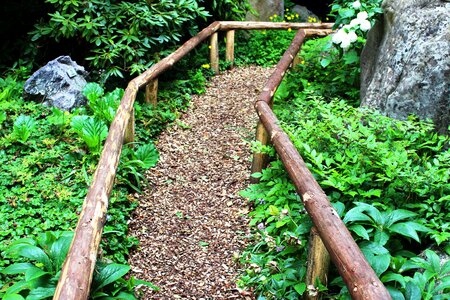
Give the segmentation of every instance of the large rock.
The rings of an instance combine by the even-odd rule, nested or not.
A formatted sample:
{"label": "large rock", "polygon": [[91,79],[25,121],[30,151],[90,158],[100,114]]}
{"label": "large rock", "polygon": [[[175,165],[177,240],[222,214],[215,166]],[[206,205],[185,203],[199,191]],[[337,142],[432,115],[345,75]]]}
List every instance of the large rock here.
{"label": "large rock", "polygon": [[439,0],[384,0],[383,5],[385,19],[375,26],[369,34],[367,44],[361,55],[361,105],[376,108],[384,114],[397,119],[404,119],[413,114],[423,119],[432,119],[435,123],[437,131],[445,134],[449,125],[450,113],[449,74],[450,76],[450,4]]}
{"label": "large rock", "polygon": [[250,0],[249,3],[257,13],[257,15],[249,13],[246,18],[247,20],[254,21],[269,21],[269,17],[275,14],[279,16],[284,16],[284,0]]}
{"label": "large rock", "polygon": [[26,82],[24,88],[24,94],[26,98],[37,99],[43,100],[45,105],[54,106],[63,110],[71,110],[86,103],[86,99],[82,92],[83,88],[87,83],[85,78],[88,74],[83,67],[78,65],[68,56],[61,56],[51,61],[34,73]]}
{"label": "large rock", "polygon": [[312,18],[318,21],[319,21],[319,17],[309,10],[307,7],[299,5],[295,5],[292,9],[292,12],[299,15],[299,22],[306,22],[310,21],[310,18]]}

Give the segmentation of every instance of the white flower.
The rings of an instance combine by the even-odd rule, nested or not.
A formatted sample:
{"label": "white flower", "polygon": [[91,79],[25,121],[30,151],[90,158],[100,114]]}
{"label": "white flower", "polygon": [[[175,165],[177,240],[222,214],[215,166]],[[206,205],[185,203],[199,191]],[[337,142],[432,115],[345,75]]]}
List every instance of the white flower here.
{"label": "white flower", "polygon": [[349,27],[353,27],[352,28],[359,25],[361,21],[360,19],[356,18],[352,20],[349,25],[351,26]]}
{"label": "white flower", "polygon": [[367,20],[363,20],[360,25],[360,29],[365,32],[366,31],[370,30],[371,28],[371,23]]}
{"label": "white flower", "polygon": [[361,23],[362,21],[367,19],[368,17],[368,13],[365,11],[361,11],[363,12],[359,12],[357,15],[357,20],[358,18]]}
{"label": "white flower", "polygon": [[351,42],[349,38],[345,38],[347,39],[343,39],[340,46],[341,46],[342,49],[346,50],[350,47],[351,43]]}
{"label": "white flower", "polygon": [[348,38],[352,44],[354,42],[357,40],[357,36],[355,32],[354,31],[350,31],[348,34]]}
{"label": "white flower", "polygon": [[343,29],[339,30],[334,34],[332,38],[332,42],[336,44],[340,44],[342,41],[342,40],[346,38],[346,34]]}
{"label": "white flower", "polygon": [[357,9],[361,8],[361,3],[358,1],[356,1],[352,3],[352,7],[355,9]]}

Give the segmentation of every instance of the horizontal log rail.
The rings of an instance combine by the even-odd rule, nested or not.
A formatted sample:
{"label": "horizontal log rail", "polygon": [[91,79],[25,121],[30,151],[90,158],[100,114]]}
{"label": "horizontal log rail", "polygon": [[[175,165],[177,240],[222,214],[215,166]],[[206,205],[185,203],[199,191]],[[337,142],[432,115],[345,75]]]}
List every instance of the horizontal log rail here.
{"label": "horizontal log rail", "polygon": [[[219,31],[267,29],[300,29],[295,37],[293,42],[280,61],[265,87],[255,106],[261,121],[264,126],[284,163],[319,233],[334,262],[348,287],[350,292],[355,299],[389,299],[387,292],[365,259],[343,223],[334,211],[327,198],[314,179],[285,133],[276,125],[277,120],[269,105],[275,91],[300,48],[305,36],[323,36],[331,33],[332,24],[304,23],[240,22],[224,22],[213,23],[185,43],[174,52],[129,82],[112,123],[80,215],[69,251],[63,266],[53,299],[64,300],[75,299],[84,300],[88,298],[101,237],[106,218],[106,213],[124,141],[133,141],[134,121],[133,105],[139,89],[145,88],[151,94],[146,98],[149,103],[156,104],[157,82],[158,76],[171,67],[199,44]],[[227,59],[235,58],[229,52]],[[235,36],[230,33],[227,37]]]}

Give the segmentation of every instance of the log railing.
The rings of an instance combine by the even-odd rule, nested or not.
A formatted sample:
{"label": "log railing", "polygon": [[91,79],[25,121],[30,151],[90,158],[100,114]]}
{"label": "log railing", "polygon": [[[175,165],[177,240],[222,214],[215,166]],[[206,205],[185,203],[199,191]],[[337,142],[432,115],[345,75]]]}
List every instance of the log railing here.
{"label": "log railing", "polygon": [[[133,106],[138,90],[145,87],[147,103],[157,104],[158,76],[182,58],[204,40],[210,37],[211,47],[210,56],[212,69],[218,74],[218,30],[227,31],[227,47],[226,60],[232,64],[234,59],[234,30],[277,29],[297,29],[298,31],[292,43],[281,59],[272,75],[269,79],[255,105],[260,121],[258,126],[257,139],[263,142],[271,141],[282,159],[291,178],[303,200],[304,205],[311,217],[316,229],[354,299],[390,299],[389,294],[367,262],[345,226],[335,211],[324,193],[309,171],[288,137],[277,124],[277,120],[271,109],[272,98],[286,71],[296,56],[306,36],[323,36],[331,33],[332,24],[304,23],[240,22],[214,22],[184,44],[174,52],[131,81],[130,80],[113,121],[83,206],[71,245],[60,275],[54,298],[59,300],[78,299],[83,300],[88,298],[92,278],[108,206],[108,201],[113,185],[123,143],[132,141],[134,133],[134,113]],[[264,165],[264,158],[260,157],[260,162],[253,164],[252,171],[259,171]]]}

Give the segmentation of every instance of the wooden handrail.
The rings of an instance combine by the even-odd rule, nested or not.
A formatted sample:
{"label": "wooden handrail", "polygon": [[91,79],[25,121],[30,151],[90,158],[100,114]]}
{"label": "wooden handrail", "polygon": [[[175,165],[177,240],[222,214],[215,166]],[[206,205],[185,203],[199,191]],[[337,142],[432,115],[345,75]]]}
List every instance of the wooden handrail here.
{"label": "wooden handrail", "polygon": [[290,46],[277,65],[275,70],[269,79],[255,105],[255,109],[283,163],[296,188],[298,194],[301,195],[304,206],[311,218],[334,263],[347,286],[353,299],[376,299],[383,300],[392,298],[369,264],[336,211],[331,205],[327,197],[309,170],[298,152],[286,133],[277,125],[279,123],[269,104],[288,67],[299,50],[306,35],[303,30],[299,30]]}
{"label": "wooden handrail", "polygon": [[[129,82],[111,126],[82,209],[70,248],[62,269],[58,284],[53,299],[64,300],[78,299],[83,300],[88,298],[98,250],[105,221],[109,198],[113,185],[126,131],[133,119],[133,106],[138,90],[149,84],[155,84],[154,80],[203,41],[219,30],[254,29],[305,29],[299,31],[294,39],[297,44],[289,47],[276,69],[276,75],[272,76],[255,106],[262,122],[269,133],[270,137],[283,160],[299,193],[303,196],[303,201],[336,265],[352,294],[360,297],[354,299],[390,299],[381,297],[366,298],[373,295],[371,291],[379,291],[381,295],[385,295],[383,286],[371,269],[339,217],[333,215],[331,205],[306,167],[287,136],[275,123],[276,118],[268,105],[287,68],[298,51],[305,36],[314,35],[325,35],[331,32],[332,24],[302,23],[236,22],[214,22],[184,44],[174,52]],[[355,270],[354,264],[365,272],[361,278],[353,279],[349,276],[360,276],[361,271]],[[352,256],[353,265],[349,265],[346,254],[347,250]],[[337,223],[331,226],[332,234],[328,233],[330,220]],[[326,208],[322,217],[319,203]],[[299,175],[305,176],[305,182],[301,182]],[[345,232],[334,236],[336,230]],[[336,237],[342,238],[342,242],[336,241]],[[328,220],[323,217],[335,216]],[[343,245],[351,248],[339,248]],[[372,285],[365,285],[369,280]],[[369,292],[365,292],[366,287]]]}

